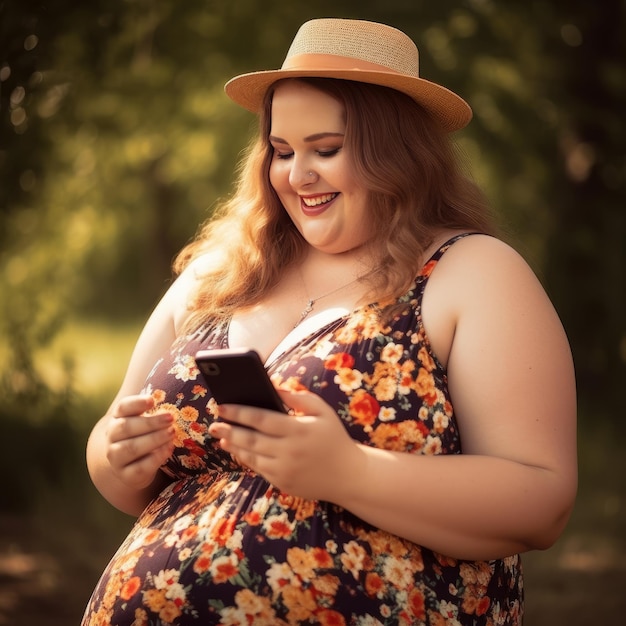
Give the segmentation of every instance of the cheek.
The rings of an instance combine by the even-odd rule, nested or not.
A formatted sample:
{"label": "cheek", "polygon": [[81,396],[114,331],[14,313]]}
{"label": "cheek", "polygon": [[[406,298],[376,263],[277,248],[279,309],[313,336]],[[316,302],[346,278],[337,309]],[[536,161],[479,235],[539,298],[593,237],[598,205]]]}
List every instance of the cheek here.
{"label": "cheek", "polygon": [[288,172],[286,168],[281,164],[274,161],[270,166],[269,171],[269,180],[271,185],[276,191],[280,191],[288,182]]}

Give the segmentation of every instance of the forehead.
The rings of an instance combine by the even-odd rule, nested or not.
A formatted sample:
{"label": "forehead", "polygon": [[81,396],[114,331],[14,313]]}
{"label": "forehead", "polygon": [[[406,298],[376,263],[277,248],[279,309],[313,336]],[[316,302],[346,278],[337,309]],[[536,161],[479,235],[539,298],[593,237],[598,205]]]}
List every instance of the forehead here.
{"label": "forehead", "polygon": [[284,80],[275,89],[272,101],[271,114],[271,128],[273,134],[279,127],[294,130],[301,128],[303,133],[313,128],[318,132],[322,131],[331,132],[339,132],[345,130],[345,114],[343,105],[334,97],[302,81],[294,80]]}

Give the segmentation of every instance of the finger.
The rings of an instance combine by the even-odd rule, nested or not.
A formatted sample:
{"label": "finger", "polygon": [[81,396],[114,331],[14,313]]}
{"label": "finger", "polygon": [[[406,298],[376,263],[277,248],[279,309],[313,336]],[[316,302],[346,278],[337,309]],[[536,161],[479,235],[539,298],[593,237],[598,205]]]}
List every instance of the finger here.
{"label": "finger", "polygon": [[138,486],[146,486],[152,483],[158,469],[163,466],[171,454],[172,450],[172,445],[166,445],[156,449],[149,455],[141,458],[119,469],[118,474],[124,482]]}
{"label": "finger", "polygon": [[253,454],[260,457],[275,458],[280,448],[282,438],[268,435],[254,429],[240,427],[222,422],[216,422],[210,425],[209,431],[211,435],[219,440],[220,447],[231,454],[238,457],[242,454]]}
{"label": "finger", "polygon": [[175,430],[173,426],[164,429],[154,430],[146,434],[123,439],[111,443],[106,454],[111,465],[119,469],[130,465],[152,455],[161,459],[166,448],[170,454],[173,449]]}
{"label": "finger", "polygon": [[301,415],[321,415],[328,406],[323,399],[315,393],[308,391],[291,391],[278,389],[279,394],[284,403],[292,409],[293,413]]}
{"label": "finger", "polygon": [[149,395],[136,395],[134,396],[129,396],[121,399],[112,413],[116,417],[127,417],[139,415],[154,408],[155,400]]}
{"label": "finger", "polygon": [[[280,436],[285,434],[285,429],[289,423],[289,416],[284,413],[263,409],[241,405],[221,405],[218,407],[219,415],[222,419],[231,424],[260,432],[270,436]],[[215,424],[219,424],[224,422],[216,421]]]}
{"label": "finger", "polygon": [[138,415],[130,417],[112,417],[110,421],[108,432],[109,441],[116,442],[137,437],[166,429],[172,425],[174,418],[172,414],[167,412],[153,414],[148,416]]}

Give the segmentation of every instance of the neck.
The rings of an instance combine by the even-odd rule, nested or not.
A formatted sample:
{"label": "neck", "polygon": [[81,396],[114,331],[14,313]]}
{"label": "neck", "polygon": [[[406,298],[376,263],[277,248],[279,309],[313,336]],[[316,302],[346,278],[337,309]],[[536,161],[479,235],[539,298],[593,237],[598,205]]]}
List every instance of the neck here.
{"label": "neck", "polygon": [[327,278],[332,277],[334,282],[338,282],[367,275],[376,265],[371,251],[363,246],[341,253],[332,254],[321,251],[311,247],[298,266],[304,280],[312,285],[317,282],[321,276],[325,277],[321,282],[330,286]]}

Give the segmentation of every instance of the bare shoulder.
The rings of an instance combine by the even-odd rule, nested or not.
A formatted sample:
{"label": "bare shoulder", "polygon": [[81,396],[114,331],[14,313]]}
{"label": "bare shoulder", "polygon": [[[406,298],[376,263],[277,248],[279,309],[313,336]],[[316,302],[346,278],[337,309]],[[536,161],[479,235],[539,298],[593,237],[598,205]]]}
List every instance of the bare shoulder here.
{"label": "bare shoulder", "polygon": [[216,264],[218,260],[217,254],[207,253],[199,256],[192,260],[179,275],[166,296],[169,301],[169,305],[171,309],[175,327],[178,335],[179,330],[183,328],[188,317],[191,311],[191,304],[198,290],[202,284],[204,278]]}
{"label": "bare shoulder", "polygon": [[566,342],[560,320],[554,306],[539,279],[529,264],[513,247],[493,237],[474,234],[456,242],[443,256],[432,277],[432,296],[440,302],[447,302],[448,315],[452,316],[455,329],[455,341],[466,336],[475,336],[487,340],[491,337],[498,345],[511,347],[515,344],[529,345],[538,340],[548,343]]}
{"label": "bare shoulder", "polygon": [[505,282],[510,283],[510,279],[515,277],[520,278],[526,277],[530,280],[537,281],[536,276],[526,260],[510,245],[495,237],[479,234],[475,234],[463,238],[455,242],[441,259],[438,266],[441,273],[446,275],[447,280],[453,276],[458,276],[460,280],[464,280],[473,275],[483,284],[507,278]]}
{"label": "bare shoulder", "polygon": [[497,315],[505,310],[530,311],[546,310],[554,312],[552,304],[543,286],[532,268],[519,252],[508,244],[494,237],[476,234],[459,240],[448,249],[439,262],[428,286],[432,297],[448,303],[449,313],[455,317],[456,322],[461,321],[461,317],[470,313],[474,307],[485,320],[490,314]]}
{"label": "bare shoulder", "polygon": [[472,327],[472,332],[479,333],[483,329],[487,334],[494,321],[499,322],[528,309],[527,320],[539,310],[552,311],[551,315],[555,315],[550,300],[530,266],[516,250],[499,239],[486,235],[476,234],[457,240],[442,256],[429,279],[424,295],[422,311],[425,326],[435,353],[443,364],[447,365],[453,346],[454,339],[458,337],[460,331]]}

